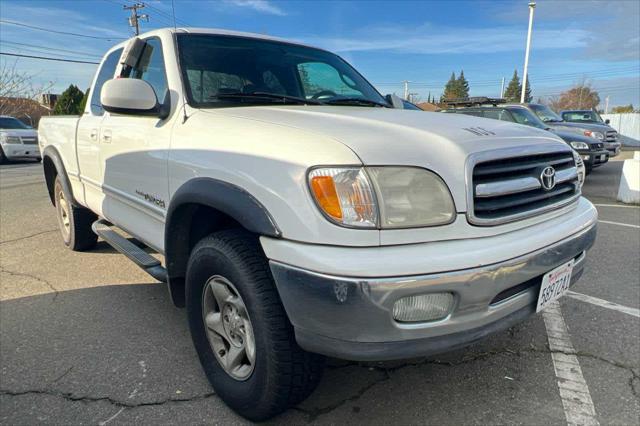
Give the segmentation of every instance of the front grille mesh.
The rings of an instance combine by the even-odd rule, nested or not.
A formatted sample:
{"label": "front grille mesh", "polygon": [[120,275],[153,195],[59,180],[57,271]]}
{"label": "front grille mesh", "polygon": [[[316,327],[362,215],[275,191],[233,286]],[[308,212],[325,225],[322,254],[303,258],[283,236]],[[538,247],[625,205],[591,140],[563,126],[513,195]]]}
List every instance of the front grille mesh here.
{"label": "front grille mesh", "polygon": [[[576,166],[571,152],[555,152],[485,161],[475,165],[472,176],[473,182],[473,219],[487,225],[515,220],[534,214],[538,214],[553,208],[576,197],[580,192]],[[549,190],[543,188],[540,182],[540,176],[543,170],[549,166],[554,167],[558,181],[555,186]]]}

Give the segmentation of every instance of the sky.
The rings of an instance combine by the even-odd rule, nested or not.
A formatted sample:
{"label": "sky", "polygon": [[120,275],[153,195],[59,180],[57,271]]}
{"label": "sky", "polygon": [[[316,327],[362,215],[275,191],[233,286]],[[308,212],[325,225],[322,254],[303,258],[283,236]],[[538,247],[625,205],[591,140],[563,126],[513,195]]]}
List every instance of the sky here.
{"label": "sky", "polygon": [[[463,70],[469,83],[471,96],[499,96],[502,78],[508,83],[516,68],[522,76],[529,12],[526,0],[492,1],[363,1],[228,0],[206,1],[174,0],[177,26],[209,27],[261,33],[299,41],[336,52],[358,69],[382,93],[403,93],[403,80],[409,80],[409,91],[424,101],[430,95],[439,96],[452,72]],[[556,96],[573,85],[585,81],[599,91],[604,108],[604,99],[609,96],[609,107],[629,104],[640,105],[640,0],[538,0],[535,11],[529,69],[529,77],[534,98]],[[128,0],[0,0],[0,52],[83,60],[96,63],[109,47],[132,35],[123,6],[134,2]],[[90,84],[97,65],[79,64],[0,56],[0,62],[7,63],[33,75],[37,85],[52,85],[54,94],[74,83],[84,91]],[[173,25],[171,0],[148,0],[142,13],[149,14],[149,22],[141,22],[142,31]],[[16,23],[76,34],[63,35],[20,26]]]}

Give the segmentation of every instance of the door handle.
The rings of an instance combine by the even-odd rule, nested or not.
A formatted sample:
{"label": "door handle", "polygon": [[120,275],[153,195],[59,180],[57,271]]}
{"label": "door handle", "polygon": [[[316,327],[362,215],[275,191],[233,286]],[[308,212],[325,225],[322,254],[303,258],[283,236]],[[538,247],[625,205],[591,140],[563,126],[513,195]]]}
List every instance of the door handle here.
{"label": "door handle", "polygon": [[90,133],[90,139],[94,141],[97,141],[98,135],[98,130],[96,129],[92,129]]}
{"label": "door handle", "polygon": [[105,143],[111,143],[111,139],[112,139],[110,130],[105,130],[102,135],[102,141]]}

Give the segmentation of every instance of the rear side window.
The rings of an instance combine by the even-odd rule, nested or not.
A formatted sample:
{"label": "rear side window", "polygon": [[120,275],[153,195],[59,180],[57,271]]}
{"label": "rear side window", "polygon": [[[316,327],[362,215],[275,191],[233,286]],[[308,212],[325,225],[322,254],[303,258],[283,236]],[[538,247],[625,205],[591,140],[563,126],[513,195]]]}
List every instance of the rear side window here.
{"label": "rear side window", "polygon": [[131,78],[141,79],[147,82],[153,87],[159,102],[163,102],[165,98],[168,88],[161,42],[156,37],[145,40],[146,44],[139,60],[135,67],[129,73],[126,77]]}
{"label": "rear side window", "polygon": [[499,120],[512,122],[514,121],[513,119],[507,111],[500,109],[488,109],[484,111],[484,117],[487,118],[495,119]]}
{"label": "rear side window", "polygon": [[100,93],[102,87],[106,81],[114,77],[116,67],[121,56],[123,49],[121,48],[109,54],[103,63],[99,71],[91,96],[90,110],[93,115],[100,116],[104,114],[104,110],[102,107],[100,100]]}

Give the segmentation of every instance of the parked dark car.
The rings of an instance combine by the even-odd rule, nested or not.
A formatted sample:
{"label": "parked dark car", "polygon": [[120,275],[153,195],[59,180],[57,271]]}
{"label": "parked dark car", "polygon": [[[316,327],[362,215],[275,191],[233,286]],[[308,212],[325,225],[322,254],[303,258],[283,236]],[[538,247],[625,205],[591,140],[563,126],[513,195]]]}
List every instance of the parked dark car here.
{"label": "parked dark car", "polygon": [[574,132],[568,132],[553,128],[548,126],[527,108],[521,105],[513,105],[491,105],[471,107],[455,108],[442,111],[448,113],[456,113],[513,122],[534,127],[552,132],[561,138],[575,150],[579,153],[585,164],[586,172],[590,173],[592,169],[608,162],[609,157],[609,153],[604,146],[603,142],[598,141],[593,138],[580,135]]}
{"label": "parked dark car", "polygon": [[613,157],[619,154],[621,145],[618,141],[618,135],[617,131],[603,122],[589,122],[585,121],[577,122],[567,121],[553,111],[552,109],[545,105],[532,103],[524,104],[505,104],[508,105],[517,105],[525,107],[535,114],[548,126],[555,129],[576,133],[593,138],[604,143],[604,147],[609,151],[609,156]]}

